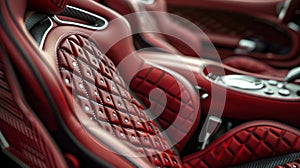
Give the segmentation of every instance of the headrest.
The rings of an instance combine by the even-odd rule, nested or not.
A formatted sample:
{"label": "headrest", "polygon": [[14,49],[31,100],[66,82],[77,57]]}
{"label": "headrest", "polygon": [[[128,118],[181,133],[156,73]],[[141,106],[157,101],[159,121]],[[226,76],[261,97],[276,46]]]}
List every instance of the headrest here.
{"label": "headrest", "polygon": [[56,14],[62,12],[66,6],[69,2],[69,0],[29,0],[28,3],[28,7],[30,10],[34,10],[47,13],[50,14]]}

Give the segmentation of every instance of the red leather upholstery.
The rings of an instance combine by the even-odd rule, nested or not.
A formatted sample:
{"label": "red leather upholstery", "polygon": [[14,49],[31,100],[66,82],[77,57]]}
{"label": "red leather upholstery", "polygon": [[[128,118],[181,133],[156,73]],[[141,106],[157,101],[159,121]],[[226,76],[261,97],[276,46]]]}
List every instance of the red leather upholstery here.
{"label": "red leather upholstery", "polygon": [[[237,15],[234,13],[226,12],[217,10],[203,9],[193,8],[181,9],[178,7],[169,7],[169,12],[186,18],[195,24],[211,37],[216,36],[219,38],[212,38],[212,40],[217,46],[230,47],[237,47],[238,43],[241,38],[254,37],[258,37],[264,39],[272,39],[272,41],[288,47],[291,42],[290,37],[284,33],[280,34],[275,30],[271,29],[271,27],[265,24],[259,19],[255,19],[251,16]],[[226,41],[220,41],[221,37],[225,37]],[[230,42],[230,39],[235,40],[235,43]],[[276,35],[274,38],[274,33]]]}
{"label": "red leather upholstery", "polygon": [[[228,167],[231,165],[235,165],[247,162],[251,160],[256,160],[262,158],[273,156],[280,155],[287,152],[296,151],[300,150],[299,142],[300,144],[299,131],[293,131],[289,128],[282,125],[278,125],[274,123],[262,122],[258,122],[256,123],[248,123],[244,125],[232,130],[226,135],[214,142],[210,144],[210,146],[203,151],[200,151],[184,158],[183,161],[185,167]],[[268,124],[272,124],[271,128]]]}
{"label": "red leather upholstery", "polygon": [[43,1],[37,0],[29,0],[28,2],[28,6],[29,6],[31,10],[38,11],[40,11],[54,14],[62,12],[66,6],[69,2],[69,0],[47,0]]}
{"label": "red leather upholstery", "polygon": [[[74,157],[68,155],[71,161],[75,157],[80,161],[81,167],[90,166],[98,166],[129,167],[183,167],[191,164],[200,167],[199,159],[221,160],[217,157],[210,157],[212,148],[222,147],[232,142],[232,152],[235,158],[244,158],[238,162],[228,162],[222,166],[228,166],[253,160],[293,152],[299,152],[300,143],[299,138],[300,134],[298,130],[277,123],[263,121],[251,123],[237,127],[216,140],[206,148],[182,159],[179,154],[171,146],[171,141],[177,138],[175,134],[165,134],[151,118],[149,112],[155,113],[159,108],[159,97],[150,97],[154,103],[153,110],[148,111],[144,110],[144,106],[131,94],[126,86],[132,72],[139,66],[142,70],[135,75],[130,86],[139,93],[146,94],[155,86],[167,92],[167,107],[158,119],[163,127],[169,126],[176,116],[183,125],[171,125],[172,129],[176,134],[187,131],[186,126],[193,127],[177,147],[182,147],[199,123],[199,114],[195,92],[187,80],[180,75],[166,68],[151,64],[139,58],[135,58],[131,63],[120,67],[115,65],[121,64],[133,46],[130,37],[120,41],[106,54],[101,52],[106,44],[107,37],[118,35],[119,30],[128,28],[126,23],[120,23],[117,27],[110,25],[105,29],[96,31],[69,25],[59,25],[53,20],[53,26],[46,39],[43,47],[40,51],[33,39],[23,27],[23,21],[15,18],[24,18],[25,1],[20,1],[20,5],[12,9],[13,3],[0,0],[1,7],[6,9],[1,10],[1,16],[5,15],[5,25],[1,25],[0,32],[6,54],[0,53],[5,68],[12,66],[19,76],[7,82],[10,86],[15,87],[20,84],[24,90],[17,90],[24,93],[23,97],[16,97],[16,93],[11,94],[12,98],[10,103],[14,108],[13,99],[20,98],[21,102],[28,101],[33,110],[31,114],[35,113],[42,122],[35,122],[34,128],[45,126],[48,131],[63,153],[71,153]],[[103,6],[90,1],[75,1],[69,3],[103,16],[110,21],[120,16]],[[255,143],[261,144],[262,148],[256,148],[252,151],[256,158],[243,152],[247,145],[255,145]],[[266,149],[265,145],[282,147],[274,152],[264,151],[260,156],[260,149]],[[37,163],[28,155],[23,155],[27,157],[23,163],[30,165]],[[4,136],[11,142],[15,137],[11,136],[11,132],[3,132]],[[184,113],[178,113],[179,100],[184,103],[183,109]],[[14,122],[10,122],[5,117],[0,124],[9,123],[7,128],[13,126]],[[49,164],[58,165],[59,161],[52,159]],[[11,115],[15,111],[5,110],[4,114]],[[26,130],[23,120],[19,130]],[[35,121],[39,119],[28,115],[23,115]],[[147,102],[146,95],[138,95]],[[30,150],[33,142],[39,142],[34,140],[28,144]],[[23,114],[25,109],[15,109]],[[7,95],[1,93],[1,101]],[[13,71],[4,71],[8,75]],[[243,134],[249,137],[245,141]],[[51,156],[48,152],[45,159]],[[192,117],[197,119],[191,123]],[[7,15],[10,11],[14,16]],[[23,136],[18,134],[17,139]],[[224,154],[216,154],[220,157]],[[18,82],[21,78],[23,82]],[[171,85],[176,80],[176,84]],[[173,117],[169,118],[172,113]],[[1,124],[1,132],[3,128]]]}
{"label": "red leather upholstery", "polygon": [[80,111],[86,113],[91,120],[97,124],[100,128],[104,129],[120,140],[132,145],[136,152],[140,152],[144,157],[148,156],[152,164],[159,165],[165,167],[175,167],[180,162],[178,158],[174,156],[175,152],[171,150],[166,139],[161,135],[157,126],[148,116],[146,111],[143,110],[143,106],[130,95],[127,90],[124,82],[115,67],[113,62],[100,51],[93,41],[83,35],[72,34],[63,39],[58,47],[58,64],[62,79],[69,90],[73,95],[81,108]]}
{"label": "red leather upholstery", "polygon": [[13,86],[9,84],[9,78],[11,82],[13,77],[10,69],[5,69],[2,61],[0,58],[0,124],[1,132],[5,137],[8,144],[3,144],[7,151],[29,166],[32,167],[66,167],[66,163],[60,151],[51,137],[34,114],[30,108],[28,108],[28,105],[21,101],[16,95],[20,96],[18,88]]}
{"label": "red leather upholstery", "polygon": [[[167,52],[175,54],[182,54],[199,57],[201,50],[201,43],[198,37],[194,35],[191,31],[177,24],[168,18],[168,16],[162,14],[159,16],[151,16],[151,14],[143,14],[143,12],[147,11],[166,12],[167,8],[165,0],[157,0],[152,4],[146,5],[141,2],[137,1],[117,0],[104,0],[105,4],[111,8],[124,15],[129,18],[129,21],[132,26],[134,33],[140,34],[143,40],[151,46],[157,47]],[[137,13],[141,12],[144,17],[134,16],[134,19],[130,18],[133,16],[127,15],[133,13]],[[159,32],[144,33],[154,30],[149,30],[149,27],[153,27],[157,26]],[[178,35],[183,39],[177,39]],[[147,22],[144,21],[147,20]]]}
{"label": "red leather upholstery", "polygon": [[[186,17],[201,28],[204,31],[217,47],[221,45],[221,50],[219,51],[221,59],[231,58],[223,62],[224,64],[233,65],[239,65],[234,67],[242,70],[270,76],[278,76],[282,77],[286,75],[287,70],[282,71],[270,67],[271,64],[277,67],[288,67],[295,66],[298,60],[293,63],[289,62],[292,58],[288,56],[277,57],[273,54],[258,54],[254,53],[250,55],[254,57],[248,60],[246,59],[241,60],[234,52],[223,52],[222,47],[235,49],[239,45],[239,41],[243,38],[258,37],[264,39],[271,39],[271,41],[279,45],[286,46],[288,49],[293,41],[297,41],[294,36],[287,35],[282,33],[274,37],[274,34],[278,34],[277,29],[274,29],[267,25],[262,21],[253,18],[249,16],[248,20],[245,15],[240,17],[233,14],[219,11],[202,10],[198,11],[198,8],[187,9],[186,11],[182,11],[176,8],[168,8],[170,12],[180,16]],[[144,17],[138,17],[138,16],[133,19],[128,19],[134,29],[141,34],[141,38],[152,46],[162,48],[167,52],[210,59],[216,59],[215,56],[211,56],[208,50],[199,48],[206,39],[201,38],[199,34],[188,28],[188,25],[182,25],[176,22],[176,17],[174,20],[169,17],[154,17],[148,16],[147,20],[152,20],[145,23],[153,25],[147,25],[143,24]],[[111,8],[126,16],[131,13],[148,11],[167,12],[167,3],[163,0],[157,0],[152,4],[146,4],[136,1],[121,0],[117,1],[105,0],[104,2]],[[150,33],[143,32],[146,27],[150,27],[154,25],[159,29],[163,35],[157,35]],[[258,60],[254,62],[261,68],[259,70],[249,71],[254,67],[248,66],[253,63],[254,58]],[[182,39],[180,40],[172,36],[168,36],[171,34],[176,35]],[[293,48],[290,55],[296,55],[295,50]],[[241,57],[245,56],[249,57],[249,54],[242,54]],[[235,19],[232,20],[233,15]]]}
{"label": "red leather upholstery", "polygon": [[[295,12],[299,5],[299,1],[295,0],[289,1],[273,0],[261,1],[245,0],[229,1],[200,0],[202,1],[192,0],[185,1],[171,0],[167,0],[168,4],[168,11],[173,14],[176,14],[189,20],[201,28],[209,37],[216,46],[222,58],[229,57],[238,53],[236,48],[238,48],[240,39],[255,38],[261,40],[265,45],[265,50],[264,50],[241,54],[255,58],[275,67],[289,69],[299,64],[299,35],[289,28],[287,23],[295,21],[296,16]],[[285,2],[289,2],[290,5],[284,18],[279,18],[279,7]]]}
{"label": "red leather upholstery", "polygon": [[234,56],[224,59],[222,62],[227,65],[235,68],[241,70],[248,72],[255,73],[255,74],[268,75],[270,76],[284,78],[288,71],[287,69],[276,69],[267,64],[257,60],[249,57]]}
{"label": "red leather upholstery", "polygon": [[[199,122],[200,112],[198,114],[199,104],[199,99],[195,98],[196,92],[192,89],[194,88],[188,89],[190,84],[178,74],[167,69],[162,69],[151,67],[142,70],[135,76],[131,82],[130,88],[145,105],[147,107],[151,106],[150,111],[153,115],[158,116],[156,119],[164,130],[168,129],[169,135],[171,139],[177,140],[181,140],[180,143],[176,144],[176,149],[181,150],[193,132],[196,128]],[[164,93],[158,93],[149,97],[151,91],[158,88],[166,92]],[[166,94],[166,97],[163,96]]]}

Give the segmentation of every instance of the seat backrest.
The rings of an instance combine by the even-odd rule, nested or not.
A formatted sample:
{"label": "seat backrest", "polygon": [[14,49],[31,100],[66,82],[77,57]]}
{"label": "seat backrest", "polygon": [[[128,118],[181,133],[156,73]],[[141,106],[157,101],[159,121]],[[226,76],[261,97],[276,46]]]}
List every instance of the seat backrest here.
{"label": "seat backrest", "polygon": [[[115,166],[121,164],[129,166],[143,166],[151,164],[162,167],[181,167],[181,163],[177,153],[172,147],[166,135],[162,133],[160,128],[150,117],[138,100],[131,95],[124,81],[130,78],[124,74],[136,71],[135,67],[144,67],[147,63],[135,56],[129,69],[128,65],[121,67],[119,72],[115,65],[121,62],[125,56],[133,52],[131,37],[124,38],[110,48],[107,56],[101,49],[111,45],[107,40],[121,32],[126,32],[128,28],[126,21],[114,12],[92,1],[73,0],[65,10],[66,1],[30,0],[28,8],[25,0],[20,1],[19,5],[15,6],[9,1],[1,0],[2,5],[7,3],[8,11],[1,11],[14,14],[4,21],[8,24],[6,29],[1,29],[1,34],[10,34],[10,36],[4,35],[1,39],[5,41],[3,45],[19,77],[27,101],[54,138],[61,150],[74,153],[80,156],[86,155],[92,156],[93,160],[101,159]],[[32,21],[30,16],[35,16],[31,11],[38,11],[47,15],[40,23],[30,27],[43,31],[42,39],[37,41],[34,37],[39,37],[40,31],[34,31],[26,30],[24,20],[15,18],[25,18],[28,13],[27,22]],[[86,22],[85,18],[94,17],[100,15],[94,19],[103,19],[97,32],[92,27],[86,27],[93,19]],[[145,67],[162,72],[171,78],[170,72],[166,72],[150,64]],[[105,23],[115,19],[121,20],[114,27]],[[49,22],[49,29],[39,29],[43,24]],[[197,108],[190,103],[189,93],[184,98],[188,99],[187,105]],[[12,38],[19,42],[16,46],[11,47]],[[187,116],[199,119],[199,113]],[[60,5],[53,7],[49,3],[55,2]],[[48,5],[49,9],[39,8]],[[58,14],[55,16],[48,15],[53,13]],[[64,8],[63,14],[58,13]],[[25,9],[31,9],[29,14]],[[15,31],[12,35],[9,29]],[[35,21],[40,17],[33,17]],[[22,53],[16,55],[16,51]],[[196,101],[194,97],[192,102]]]}
{"label": "seat backrest", "polygon": [[[192,56],[200,57],[201,49],[201,43],[200,36],[201,32],[195,36],[195,32],[192,31],[187,28],[176,23],[170,18],[175,16],[167,12],[167,4],[165,0],[158,0],[150,1],[138,0],[134,1],[128,0],[104,0],[104,3],[111,8],[115,10],[124,16],[128,19],[133,29],[134,33],[138,34],[138,41],[142,47],[156,47],[162,49],[163,51],[175,54],[180,54]],[[180,18],[181,21],[186,19]],[[177,15],[176,17],[177,20],[179,19]]]}

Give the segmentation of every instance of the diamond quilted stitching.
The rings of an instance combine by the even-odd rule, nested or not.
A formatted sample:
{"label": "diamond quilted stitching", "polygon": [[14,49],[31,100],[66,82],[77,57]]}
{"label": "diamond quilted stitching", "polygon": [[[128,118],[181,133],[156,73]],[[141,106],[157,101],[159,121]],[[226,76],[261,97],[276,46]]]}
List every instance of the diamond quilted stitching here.
{"label": "diamond quilted stitching", "polygon": [[[206,167],[227,167],[231,165],[244,163],[244,162],[263,158],[267,157],[271,157],[276,155],[280,155],[285,153],[295,151],[299,151],[300,142],[298,137],[294,134],[287,131],[281,129],[268,126],[259,126],[237,131],[237,133],[232,136],[221,142],[209,151],[201,152],[199,156],[192,159],[188,160],[189,165],[197,166],[194,163],[200,164],[205,163]],[[214,158],[212,154],[214,150]],[[198,163],[199,159],[201,162]]]}
{"label": "diamond quilted stitching", "polygon": [[[124,81],[119,77],[113,62],[100,52],[93,42],[80,35],[72,35],[62,41],[62,42],[57,54],[58,58],[57,59],[62,78],[69,89],[82,108],[83,111],[93,120],[98,123],[100,127],[122,140],[138,152],[143,153],[149,153],[154,157],[149,157],[150,161],[158,166],[172,166],[174,161],[181,165],[177,158],[170,158],[168,154],[159,150],[164,149],[165,146],[168,146],[162,136],[155,136],[151,137],[147,135],[156,135],[159,131],[156,124],[150,121],[142,107],[128,92],[125,88]],[[160,76],[156,76],[157,80],[159,80]],[[154,79],[155,75],[150,77]]]}

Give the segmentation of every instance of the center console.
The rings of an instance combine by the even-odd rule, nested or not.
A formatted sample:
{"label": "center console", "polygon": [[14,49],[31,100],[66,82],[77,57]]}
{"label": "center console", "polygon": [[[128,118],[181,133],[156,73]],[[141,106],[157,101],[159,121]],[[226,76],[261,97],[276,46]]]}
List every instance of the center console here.
{"label": "center console", "polygon": [[294,99],[300,98],[300,85],[292,84],[286,84],[282,82],[275,80],[262,79],[249,76],[245,75],[218,75],[211,73],[209,73],[206,77],[208,78],[207,79],[214,83],[222,86],[245,94],[249,94],[255,96],[259,96],[267,98],[275,98],[284,100],[287,99],[296,98]]}
{"label": "center console", "polygon": [[143,57],[150,61],[173,70],[179,73],[189,80],[199,91],[201,104],[201,112],[205,115],[218,114],[227,119],[248,121],[260,119],[278,121],[290,124],[296,126],[300,125],[299,115],[300,103],[300,86],[298,82],[290,83],[285,83],[284,79],[280,78],[255,74],[239,70],[214,61],[203,59],[172,55],[160,53],[150,53],[145,52],[140,54]]}

